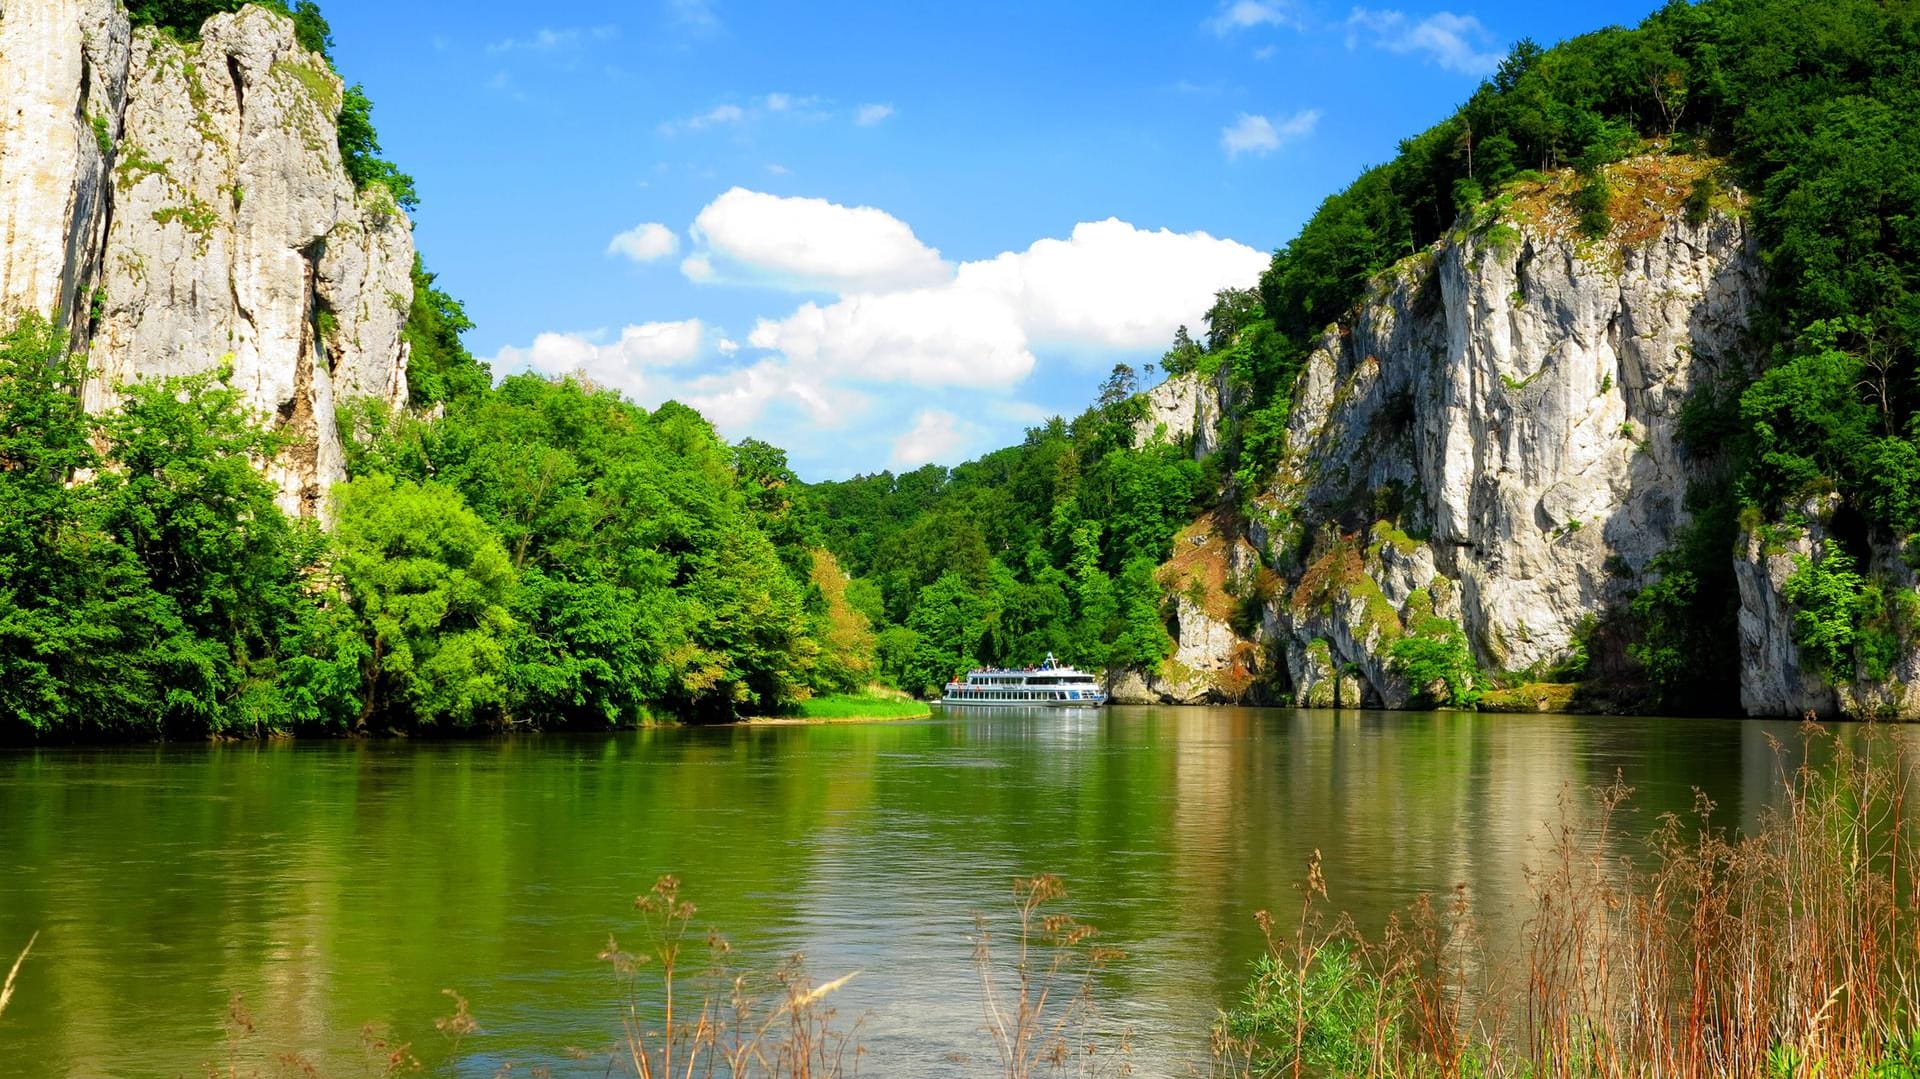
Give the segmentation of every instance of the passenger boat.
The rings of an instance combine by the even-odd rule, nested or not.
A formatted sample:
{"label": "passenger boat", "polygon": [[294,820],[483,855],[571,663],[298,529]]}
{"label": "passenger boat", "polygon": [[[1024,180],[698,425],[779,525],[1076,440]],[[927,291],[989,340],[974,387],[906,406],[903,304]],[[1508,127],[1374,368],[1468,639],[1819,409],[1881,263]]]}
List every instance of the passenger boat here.
{"label": "passenger boat", "polygon": [[963,681],[955,680],[946,684],[941,703],[951,705],[1093,707],[1105,704],[1106,695],[1094,675],[1058,663],[1050,652],[1041,666],[1030,668],[982,668],[971,671]]}

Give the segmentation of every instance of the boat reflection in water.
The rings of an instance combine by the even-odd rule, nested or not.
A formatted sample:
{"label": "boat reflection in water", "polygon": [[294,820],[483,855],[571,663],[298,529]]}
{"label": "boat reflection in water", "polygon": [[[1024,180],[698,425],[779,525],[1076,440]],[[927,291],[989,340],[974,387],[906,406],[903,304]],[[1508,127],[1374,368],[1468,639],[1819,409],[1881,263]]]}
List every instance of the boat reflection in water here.
{"label": "boat reflection in water", "polygon": [[952,705],[1008,707],[1079,708],[1099,707],[1106,702],[1106,695],[1095,676],[1072,667],[1059,665],[1050,652],[1041,666],[1029,668],[980,668],[969,672],[964,681],[956,680],[946,684],[941,704]]}

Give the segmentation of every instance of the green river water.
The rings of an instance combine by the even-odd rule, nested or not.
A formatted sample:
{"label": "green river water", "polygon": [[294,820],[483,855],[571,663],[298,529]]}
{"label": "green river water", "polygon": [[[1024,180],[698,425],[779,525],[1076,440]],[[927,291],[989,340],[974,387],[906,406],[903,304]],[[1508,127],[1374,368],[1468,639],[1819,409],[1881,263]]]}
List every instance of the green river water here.
{"label": "green river water", "polygon": [[[1050,871],[1067,879],[1070,909],[1126,953],[1099,985],[1107,1016],[1133,1029],[1139,1074],[1182,1074],[1260,947],[1255,910],[1292,911],[1310,852],[1322,850],[1333,902],[1371,927],[1419,894],[1467,884],[1492,945],[1514,938],[1524,917],[1525,869],[1561,799],[1623,774],[1638,790],[1619,842],[1705,791],[1726,824],[1752,819],[1769,795],[1777,762],[1767,736],[1792,741],[1792,724],[1647,718],[1531,717],[1218,708],[1116,708],[1088,713],[936,715],[928,721],[867,725],[676,729],[453,742],[300,742],[0,751],[0,971],[31,932],[41,936],[0,1025],[0,1076],[198,1076],[225,1057],[226,999],[240,992],[260,1022],[250,1053],[296,1048],[336,1075],[362,1075],[358,1035],[366,1020],[388,1021],[441,1074],[492,1075],[502,1062],[565,1064],[568,1047],[605,1048],[618,1030],[616,980],[596,956],[611,933],[636,938],[632,899],[666,872],[748,959],[802,952],[820,979],[861,972],[837,997],[843,1017],[864,1016],[865,1075],[993,1074],[969,940],[974,911],[1003,912],[1013,876]],[[481,1029],[451,1061],[431,1021],[448,1010],[443,987],[469,997]]]}

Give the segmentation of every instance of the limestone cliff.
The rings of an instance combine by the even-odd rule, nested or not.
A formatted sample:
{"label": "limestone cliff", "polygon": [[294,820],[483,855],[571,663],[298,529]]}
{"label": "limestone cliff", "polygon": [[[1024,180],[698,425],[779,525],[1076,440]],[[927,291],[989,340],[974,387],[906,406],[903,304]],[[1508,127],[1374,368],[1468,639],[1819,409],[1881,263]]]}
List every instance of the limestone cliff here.
{"label": "limestone cliff", "polygon": [[[1915,597],[1920,578],[1905,547],[1847,521],[1837,499],[1830,495],[1809,500],[1779,524],[1754,523],[1744,530],[1734,553],[1734,570],[1740,598],[1739,629],[1742,708],[1750,715],[1783,716],[1817,715],[1913,721],[1920,718],[1920,647],[1916,647],[1915,611],[1900,599]],[[1869,552],[1859,568],[1875,586],[1870,594],[1893,609],[1877,621],[1886,646],[1877,650],[1883,670],[1855,670],[1836,675],[1795,643],[1796,608],[1790,600],[1789,579],[1809,565],[1852,547]]]}
{"label": "limestone cliff", "polygon": [[370,396],[398,405],[404,401],[407,349],[401,334],[411,297],[412,226],[382,188],[357,193],[341,161],[336,128],[343,86],[324,58],[300,46],[290,20],[256,6],[209,18],[195,43],[148,28],[131,29],[118,0],[0,0],[0,99],[16,105],[0,119],[0,317],[38,311],[67,325],[90,362],[86,404],[95,411],[113,408],[117,387],[135,379],[224,370],[264,421],[289,433],[288,449],[269,467],[289,512],[318,516],[328,487],[345,475],[334,407],[347,397]]}
{"label": "limestone cliff", "polygon": [[[1543,671],[1576,650],[1597,619],[1622,608],[1688,518],[1684,497],[1694,465],[1677,435],[1681,405],[1695,389],[1740,363],[1764,278],[1737,193],[1692,221],[1679,204],[1710,161],[1663,155],[1613,165],[1614,232],[1591,240],[1574,227],[1569,176],[1526,183],[1467,218],[1447,238],[1375,279],[1363,303],[1313,347],[1294,388],[1285,452],[1274,481],[1252,497],[1246,536],[1280,582],[1266,592],[1262,617],[1241,641],[1272,657],[1269,686],[1298,703],[1405,705],[1422,687],[1408,685],[1389,656],[1394,642],[1427,626],[1457,625],[1482,671]],[[1199,387],[1161,391],[1155,414],[1180,415]],[[1184,643],[1189,621],[1182,613],[1173,625]]]}

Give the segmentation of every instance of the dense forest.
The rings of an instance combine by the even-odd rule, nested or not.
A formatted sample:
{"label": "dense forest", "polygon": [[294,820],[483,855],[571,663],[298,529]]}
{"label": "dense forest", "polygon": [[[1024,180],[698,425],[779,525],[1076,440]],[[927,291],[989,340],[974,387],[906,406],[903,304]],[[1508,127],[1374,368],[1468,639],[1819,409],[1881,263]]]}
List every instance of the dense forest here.
{"label": "dense forest", "polygon": [[1151,570],[1181,523],[1213,500],[1242,507],[1262,489],[1279,457],[1296,375],[1314,339],[1355,310],[1371,277],[1435,242],[1503,189],[1552,169],[1575,169],[1583,227],[1596,236],[1608,231],[1606,164],[1647,151],[1711,154],[1727,161],[1726,175],[1705,177],[1687,197],[1688,213],[1703,213],[1727,182],[1748,192],[1769,278],[1769,305],[1755,324],[1755,365],[1688,402],[1682,424],[1694,465],[1690,528],[1623,615],[1630,651],[1650,689],[1647,707],[1725,711],[1737,698],[1733,549],[1739,528],[1795,516],[1810,493],[1834,492],[1859,531],[1804,574],[1797,588],[1801,641],[1835,672],[1885,676],[1903,600],[1861,574],[1869,534],[1904,538],[1920,528],[1920,133],[1920,5],[1859,0],[1673,0],[1634,29],[1607,28],[1546,49],[1524,40],[1449,119],[1401,143],[1398,154],[1325,201],[1293,240],[1277,251],[1255,289],[1222,292],[1200,340],[1182,330],[1161,363],[1168,374],[1228,370],[1237,403],[1205,477],[1183,469],[1163,447],[1132,448],[1129,424],[1100,422],[1125,407],[1117,383],[1081,421],[1030,431],[1025,443],[955,469],[869,476],[813,488],[808,498],[833,520],[826,534],[882,628],[882,667],[914,687],[936,672],[933,657],[1019,660],[1046,646],[1086,663],[1143,661],[1165,646],[1150,632]]}
{"label": "dense forest", "polygon": [[[1153,666],[1171,652],[1164,589],[1155,579],[1179,529],[1204,511],[1244,509],[1272,476],[1300,365],[1313,338],[1354,310],[1371,276],[1444,237],[1461,216],[1542,169],[1576,169],[1585,227],[1606,231],[1606,164],[1639,152],[1711,153],[1728,164],[1690,195],[1697,212],[1728,182],[1748,192],[1771,283],[1749,369],[1689,402],[1682,425],[1695,461],[1691,527],[1623,615],[1654,706],[1720,709],[1733,697],[1736,599],[1729,558],[1738,530],[1792,517],[1810,493],[1833,493],[1859,526],[1795,585],[1806,647],[1825,665],[1869,673],[1888,661],[1902,601],[1862,572],[1867,540],[1920,532],[1920,135],[1920,6],[1867,0],[1674,0],[1635,29],[1609,28],[1545,50],[1523,40],[1456,113],[1325,201],[1252,288],[1222,291],[1197,338],[1183,328],[1158,366],[1169,374],[1225,374],[1234,392],[1219,452],[1200,465],[1182,448],[1141,434],[1140,372],[1117,367],[1084,415],[1031,428],[1021,443],[959,466],[800,485],[778,449],[752,440],[728,446],[699,415],[672,402],[650,412],[581,381],[493,376],[461,346],[467,315],[416,263],[408,411],[348,410],[352,480],[333,493],[331,531],[283,518],[252,463],[276,450],[217,375],[135,384],[118,413],[89,417],[77,403],[83,364],[53,328],[29,318],[0,341],[0,721],[13,736],[398,729],[529,723],[598,725],[778,712],[815,693],[855,690],[877,680],[922,693],[975,662],[1030,662],[1048,652],[1089,668]],[[341,104],[340,151],[351,176],[417,205],[413,181],[382,156],[365,94],[354,86]],[[238,0],[137,0],[134,20],[184,35]],[[314,3],[283,5],[306,43],[324,54],[332,39]]]}

